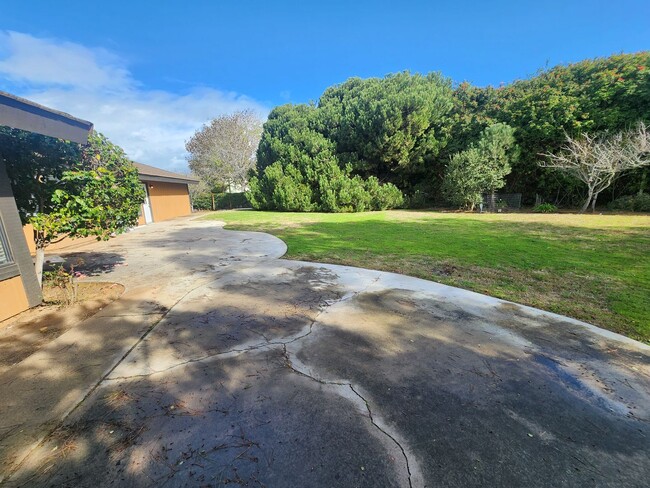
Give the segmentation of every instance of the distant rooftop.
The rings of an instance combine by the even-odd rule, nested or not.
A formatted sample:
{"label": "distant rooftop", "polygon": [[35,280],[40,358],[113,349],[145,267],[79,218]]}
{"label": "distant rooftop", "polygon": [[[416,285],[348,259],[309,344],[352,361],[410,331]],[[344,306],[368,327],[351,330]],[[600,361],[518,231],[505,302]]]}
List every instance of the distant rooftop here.
{"label": "distant rooftop", "polygon": [[195,184],[199,182],[199,180],[190,176],[179,174],[141,163],[134,162],[134,164],[138,170],[141,180],[167,182],[184,183]]}

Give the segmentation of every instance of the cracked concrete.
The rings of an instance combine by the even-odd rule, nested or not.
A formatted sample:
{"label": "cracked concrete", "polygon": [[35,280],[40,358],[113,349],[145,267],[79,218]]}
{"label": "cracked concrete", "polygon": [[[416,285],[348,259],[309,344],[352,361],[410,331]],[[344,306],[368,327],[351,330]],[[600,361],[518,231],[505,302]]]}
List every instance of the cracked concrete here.
{"label": "cracked concrete", "polygon": [[[235,483],[246,486],[401,486],[645,486],[650,470],[650,354],[647,346],[577,321],[431,282],[377,271],[276,259],[286,251],[283,243],[266,234],[223,231],[217,223],[185,220],[143,228],[105,243],[86,246],[66,256],[70,259],[86,258],[93,279],[119,281],[128,288],[123,298],[78,329],[80,336],[60,337],[56,345],[19,367],[10,382],[14,404],[0,403],[16,417],[0,423],[0,449],[6,486],[219,486]],[[64,379],[71,369],[87,372]]]}

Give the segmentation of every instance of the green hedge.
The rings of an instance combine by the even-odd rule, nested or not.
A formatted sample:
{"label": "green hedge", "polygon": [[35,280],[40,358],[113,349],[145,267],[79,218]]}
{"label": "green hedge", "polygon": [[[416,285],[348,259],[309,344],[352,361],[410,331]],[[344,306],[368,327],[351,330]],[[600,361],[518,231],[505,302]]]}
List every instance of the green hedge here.
{"label": "green hedge", "polygon": [[619,198],[610,203],[608,206],[611,210],[642,212],[650,212],[650,194],[644,193],[640,193],[640,194],[625,196]]}
{"label": "green hedge", "polygon": [[225,193],[215,194],[215,206],[217,210],[237,208],[249,208],[252,206],[246,197],[244,191],[239,193]]}
{"label": "green hedge", "polygon": [[192,205],[195,210],[213,210],[213,198],[214,200],[214,206],[216,210],[240,208],[250,208],[251,206],[250,202],[248,201],[244,192],[236,193],[210,193],[206,192],[195,195],[192,198]]}

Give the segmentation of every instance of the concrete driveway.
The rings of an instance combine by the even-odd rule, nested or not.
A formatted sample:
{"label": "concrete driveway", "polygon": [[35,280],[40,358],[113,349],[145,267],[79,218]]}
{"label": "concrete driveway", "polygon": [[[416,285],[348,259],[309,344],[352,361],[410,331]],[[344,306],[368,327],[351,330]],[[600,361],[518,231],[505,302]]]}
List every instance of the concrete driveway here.
{"label": "concrete driveway", "polygon": [[85,246],[66,256],[69,261],[81,258],[92,279],[121,282],[128,288],[122,298],[15,368],[13,381],[1,378],[4,399],[0,403],[0,457],[6,486],[217,486],[230,485],[275,487],[572,486],[646,486],[650,477],[650,347],[566,318],[427,281],[376,271],[277,259],[285,253],[284,243],[266,234],[224,231],[217,223],[185,219],[142,228],[107,242]]}

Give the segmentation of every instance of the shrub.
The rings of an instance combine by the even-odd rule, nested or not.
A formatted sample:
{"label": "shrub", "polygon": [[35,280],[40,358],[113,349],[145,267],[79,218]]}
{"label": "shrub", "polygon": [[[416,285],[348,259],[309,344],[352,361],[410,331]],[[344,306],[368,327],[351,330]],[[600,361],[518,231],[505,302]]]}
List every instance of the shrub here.
{"label": "shrub", "polygon": [[305,184],[304,179],[301,174],[293,165],[289,164],[284,168],[279,161],[265,168],[260,178],[253,176],[249,182],[249,190],[245,195],[253,208],[261,210],[300,211],[313,211],[313,206],[311,202],[312,196],[312,191],[309,185]]}
{"label": "shrub", "polygon": [[403,206],[407,208],[414,209],[429,208],[434,204],[429,197],[426,192],[420,189],[417,189],[410,194],[403,197]]}
{"label": "shrub", "polygon": [[359,177],[350,177],[342,171],[336,168],[332,175],[328,176],[322,176],[318,178],[319,191],[315,203],[318,209],[325,212],[354,212],[370,210],[370,194],[365,190],[363,180]]}
{"label": "shrub", "polygon": [[608,206],[611,210],[641,212],[650,212],[650,194],[644,193],[640,193],[640,194],[624,196],[617,199],[610,203]]}
{"label": "shrub", "polygon": [[212,210],[212,197],[211,193],[207,192],[203,192],[192,195],[192,207],[196,210]]}
{"label": "shrub", "polygon": [[236,193],[220,193],[215,195],[215,205],[216,209],[246,208],[251,206],[250,202],[248,201],[244,192],[239,193],[235,192]]}
{"label": "shrub", "polygon": [[538,213],[556,213],[559,209],[554,205],[550,203],[543,203],[534,207],[533,212]]}
{"label": "shrub", "polygon": [[483,176],[482,163],[482,157],[477,148],[470,148],[468,150],[455,154],[448,163],[442,187],[443,194],[448,202],[455,205],[473,210],[475,206],[481,203],[483,190],[482,180]]}
{"label": "shrub", "polygon": [[274,209],[285,211],[294,211],[307,212],[313,210],[312,199],[312,192],[310,186],[304,182],[301,173],[294,167],[290,164],[283,170],[281,166],[275,163],[266,168],[265,174],[270,175],[269,180],[273,186],[271,194],[271,201]]}
{"label": "shrub", "polygon": [[403,205],[403,196],[399,189],[391,184],[380,184],[378,178],[372,177],[365,180],[358,175],[351,176],[349,167],[341,168],[335,158],[318,156],[312,157],[308,155],[297,153],[296,157],[297,165],[283,161],[277,161],[265,168],[261,175],[252,177],[249,182],[250,190],[246,195],[253,208],[262,210],[340,212],[361,212],[371,210],[382,210]]}
{"label": "shrub", "polygon": [[370,206],[372,210],[384,210],[403,206],[404,202],[404,197],[401,191],[394,185],[390,183],[380,184],[378,179],[372,175],[365,182],[365,187],[370,197]]}

